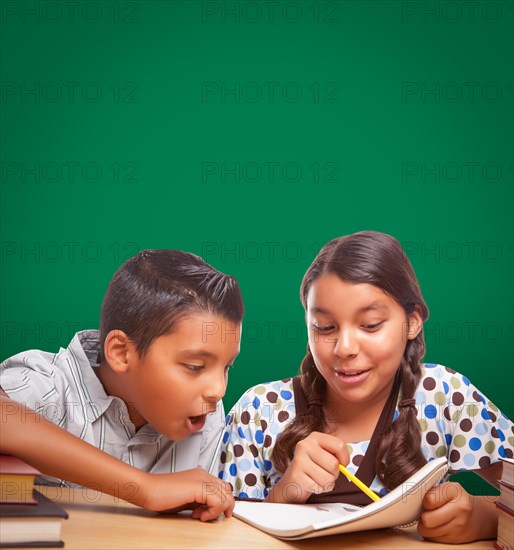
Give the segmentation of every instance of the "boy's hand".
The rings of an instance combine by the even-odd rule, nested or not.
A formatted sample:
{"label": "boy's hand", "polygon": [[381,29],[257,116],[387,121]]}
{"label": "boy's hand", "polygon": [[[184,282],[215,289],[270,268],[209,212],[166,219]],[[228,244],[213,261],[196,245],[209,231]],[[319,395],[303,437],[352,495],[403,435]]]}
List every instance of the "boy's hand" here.
{"label": "boy's hand", "polygon": [[423,501],[424,510],[418,525],[418,533],[423,537],[441,543],[447,543],[456,544],[470,542],[478,538],[477,526],[481,523],[480,518],[476,518],[474,513],[473,498],[459,483],[447,482],[430,489],[426,494]]}
{"label": "boy's hand", "polygon": [[159,511],[175,512],[187,509],[193,509],[192,517],[205,521],[216,519],[222,512],[227,517],[231,517],[234,506],[234,500],[230,485],[224,482],[201,469],[196,469],[169,474],[146,474],[141,489],[141,497],[139,505],[150,510]]}
{"label": "boy's hand", "polygon": [[340,463],[346,466],[349,462],[349,454],[346,444],[338,438],[328,434],[313,431],[307,438],[299,442],[296,446],[293,459],[281,480],[274,488],[269,498],[271,502],[305,503],[312,493],[319,494],[333,490],[336,480],[340,473],[338,467]]}

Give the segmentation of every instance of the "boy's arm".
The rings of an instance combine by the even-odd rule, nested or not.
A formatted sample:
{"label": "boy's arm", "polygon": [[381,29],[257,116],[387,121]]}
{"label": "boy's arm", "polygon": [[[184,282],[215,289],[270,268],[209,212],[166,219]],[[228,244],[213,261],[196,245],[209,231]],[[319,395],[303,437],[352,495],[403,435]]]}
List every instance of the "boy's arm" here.
{"label": "boy's arm", "polygon": [[58,427],[31,409],[10,399],[0,387],[0,412],[1,416],[0,449],[2,453],[15,455],[40,470],[45,474],[67,480],[115,496],[151,510],[164,510],[173,509],[192,503],[206,506],[208,510],[203,510],[195,515],[203,520],[213,519],[223,512],[230,517],[233,506],[233,500],[229,491],[224,483],[200,469],[170,474],[150,474],[128,465]]}

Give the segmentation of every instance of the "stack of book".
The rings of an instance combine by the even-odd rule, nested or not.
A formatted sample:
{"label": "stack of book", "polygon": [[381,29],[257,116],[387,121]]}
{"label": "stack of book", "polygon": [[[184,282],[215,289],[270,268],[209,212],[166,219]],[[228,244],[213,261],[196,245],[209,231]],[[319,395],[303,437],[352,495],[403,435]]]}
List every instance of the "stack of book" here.
{"label": "stack of book", "polygon": [[38,547],[62,547],[63,543],[60,539],[62,520],[67,518],[68,514],[59,506],[34,489],[35,477],[41,473],[13,455],[0,455],[0,547],[21,547],[25,546]]}
{"label": "stack of book", "polygon": [[497,550],[512,550],[514,546],[514,459],[501,459],[503,463],[502,476],[499,481],[500,487],[500,497],[496,504],[499,511],[498,529],[497,540],[494,546]]}

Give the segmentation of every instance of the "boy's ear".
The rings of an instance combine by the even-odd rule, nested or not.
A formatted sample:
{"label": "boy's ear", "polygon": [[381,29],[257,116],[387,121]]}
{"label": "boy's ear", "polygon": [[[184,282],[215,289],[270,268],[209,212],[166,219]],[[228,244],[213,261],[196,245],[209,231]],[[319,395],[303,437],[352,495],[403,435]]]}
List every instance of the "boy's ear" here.
{"label": "boy's ear", "polygon": [[416,338],[421,331],[423,326],[423,320],[422,315],[420,309],[417,304],[411,314],[409,314],[408,319],[407,336],[408,340],[412,340]]}
{"label": "boy's ear", "polygon": [[115,372],[120,374],[126,372],[128,369],[130,364],[130,360],[135,350],[134,344],[124,332],[118,329],[109,332],[104,343],[104,356],[111,369]]}

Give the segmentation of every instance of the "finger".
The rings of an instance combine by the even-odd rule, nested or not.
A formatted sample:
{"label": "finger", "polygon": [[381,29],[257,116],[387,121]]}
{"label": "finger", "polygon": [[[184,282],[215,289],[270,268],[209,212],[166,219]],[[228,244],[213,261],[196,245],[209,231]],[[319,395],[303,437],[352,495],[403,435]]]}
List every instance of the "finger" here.
{"label": "finger", "polygon": [[428,527],[420,521],[417,527],[418,534],[422,537],[426,539],[435,540],[441,539],[444,541],[452,532],[452,521],[442,524],[431,527]]}
{"label": "finger", "polygon": [[218,518],[220,514],[225,513],[226,517],[231,517],[234,505],[234,500],[227,498],[220,499],[215,495],[209,495],[206,500],[206,507],[204,507],[200,513],[200,521],[208,521],[213,520]]}
{"label": "finger", "polygon": [[346,466],[350,462],[350,458],[347,446],[345,442],[338,438],[332,435],[318,432],[315,432],[315,436],[316,440],[320,446],[322,448],[326,451],[335,456],[338,462]]}
{"label": "finger", "polygon": [[456,500],[462,496],[462,488],[459,483],[447,482],[428,490],[423,501],[423,506],[425,510],[434,510],[441,507],[447,503]]}

